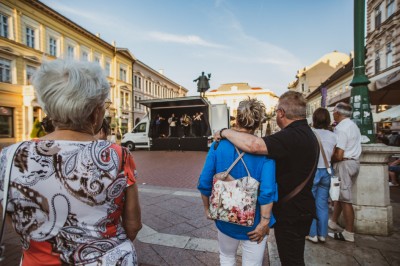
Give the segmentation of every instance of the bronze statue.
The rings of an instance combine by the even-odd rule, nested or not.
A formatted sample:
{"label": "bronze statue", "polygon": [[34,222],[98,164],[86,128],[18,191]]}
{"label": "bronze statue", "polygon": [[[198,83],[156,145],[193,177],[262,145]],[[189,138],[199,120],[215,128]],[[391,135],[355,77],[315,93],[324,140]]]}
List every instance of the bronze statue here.
{"label": "bronze statue", "polygon": [[196,79],[192,82],[196,82],[197,80],[197,86],[198,90],[196,91],[200,92],[200,96],[203,97],[204,97],[206,91],[210,88],[209,81],[211,77],[211,74],[208,74],[208,77],[204,75],[204,72],[201,73],[203,74]]}

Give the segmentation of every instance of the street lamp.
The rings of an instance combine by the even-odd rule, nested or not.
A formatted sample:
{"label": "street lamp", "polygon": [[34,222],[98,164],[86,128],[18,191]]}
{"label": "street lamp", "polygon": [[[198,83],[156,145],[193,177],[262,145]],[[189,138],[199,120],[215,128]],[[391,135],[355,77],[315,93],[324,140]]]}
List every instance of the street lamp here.
{"label": "street lamp", "polygon": [[350,103],[353,109],[353,111],[351,119],[356,123],[360,130],[362,136],[361,143],[375,143],[375,138],[373,132],[373,123],[369,97],[369,92],[367,86],[370,82],[365,74],[365,38],[364,34],[365,16],[365,0],[354,0],[354,74],[353,79],[350,84],[352,87],[351,92]]}

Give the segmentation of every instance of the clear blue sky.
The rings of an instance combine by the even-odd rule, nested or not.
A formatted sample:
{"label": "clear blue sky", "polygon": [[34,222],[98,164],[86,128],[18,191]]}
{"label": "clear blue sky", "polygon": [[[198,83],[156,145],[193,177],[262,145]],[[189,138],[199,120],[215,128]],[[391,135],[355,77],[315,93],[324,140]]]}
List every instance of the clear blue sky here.
{"label": "clear blue sky", "polygon": [[282,0],[116,0],[43,0],[44,3],[91,32],[101,34],[101,38],[110,43],[115,40],[118,47],[126,47],[140,60],[156,70],[163,69],[167,77],[189,89],[189,95],[197,95],[195,79],[204,71],[212,74],[210,82],[211,88],[215,89],[224,83],[246,82],[253,86],[257,86],[274,91],[278,96],[287,90],[288,83],[294,80],[297,70],[311,64],[325,54],[335,50],[348,54],[353,50],[353,1],[349,0]]}

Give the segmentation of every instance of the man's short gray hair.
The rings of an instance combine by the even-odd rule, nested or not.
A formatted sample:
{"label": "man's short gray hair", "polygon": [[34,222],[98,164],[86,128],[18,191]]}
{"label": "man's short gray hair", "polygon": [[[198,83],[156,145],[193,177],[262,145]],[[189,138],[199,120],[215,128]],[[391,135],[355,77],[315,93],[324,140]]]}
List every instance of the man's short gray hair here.
{"label": "man's short gray hair", "polygon": [[279,107],[283,109],[287,118],[293,120],[301,119],[305,119],[306,117],[306,101],[304,97],[301,93],[293,91],[288,91],[281,95],[279,99]]}
{"label": "man's short gray hair", "polygon": [[338,102],[340,103],[337,103],[334,109],[334,111],[336,111],[343,116],[347,117],[351,117],[352,113],[352,109],[351,105],[348,104],[343,102]]}
{"label": "man's short gray hair", "polygon": [[100,66],[96,63],[57,59],[53,61],[45,61],[32,78],[32,83],[35,89],[38,101],[46,114],[50,116],[55,127],[62,129],[69,129],[79,131],[86,131],[93,128],[93,121],[92,114],[96,108],[102,105],[109,94],[110,86],[104,73]]}

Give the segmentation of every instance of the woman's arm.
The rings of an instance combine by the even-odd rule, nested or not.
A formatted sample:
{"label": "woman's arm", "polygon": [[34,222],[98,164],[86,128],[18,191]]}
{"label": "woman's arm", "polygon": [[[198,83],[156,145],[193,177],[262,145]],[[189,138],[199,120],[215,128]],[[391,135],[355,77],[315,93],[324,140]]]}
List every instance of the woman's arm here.
{"label": "woman's arm", "polygon": [[141,212],[139,203],[138,190],[137,185],[133,184],[127,188],[126,192],[126,196],[123,217],[123,226],[127,234],[128,238],[132,241],[136,238],[137,233],[139,232],[142,227],[141,218]]}

